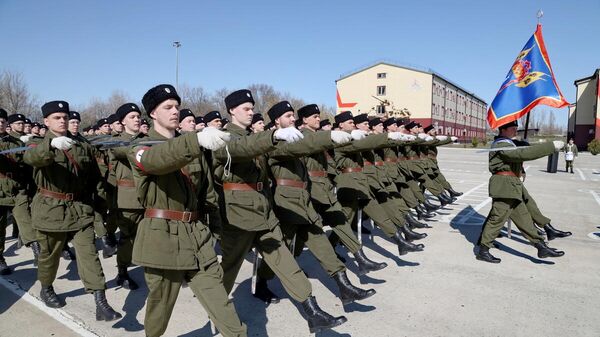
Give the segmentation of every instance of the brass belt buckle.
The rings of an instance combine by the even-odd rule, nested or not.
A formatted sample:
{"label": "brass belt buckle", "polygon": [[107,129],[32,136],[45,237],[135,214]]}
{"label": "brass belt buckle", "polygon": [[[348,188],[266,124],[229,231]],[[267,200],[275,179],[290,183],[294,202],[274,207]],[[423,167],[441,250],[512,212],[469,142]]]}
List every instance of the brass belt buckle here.
{"label": "brass belt buckle", "polygon": [[257,191],[262,191],[263,187],[263,182],[258,182],[256,183]]}
{"label": "brass belt buckle", "polygon": [[68,201],[73,201],[74,197],[74,193],[66,193],[65,196],[65,200]]}
{"label": "brass belt buckle", "polygon": [[184,211],[183,213],[182,220],[184,222],[191,222],[192,212],[188,211]]}

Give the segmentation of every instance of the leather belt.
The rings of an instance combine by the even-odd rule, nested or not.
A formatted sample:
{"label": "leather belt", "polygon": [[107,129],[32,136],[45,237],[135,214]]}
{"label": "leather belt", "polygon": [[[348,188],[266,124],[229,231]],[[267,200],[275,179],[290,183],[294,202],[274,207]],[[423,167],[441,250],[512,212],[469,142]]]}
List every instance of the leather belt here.
{"label": "leather belt", "polygon": [[230,183],[228,182],[223,184],[223,189],[225,190],[242,191],[262,191],[263,187],[263,183],[261,182],[251,184],[245,183]]}
{"label": "leather belt", "polygon": [[1,173],[0,171],[0,178],[5,178],[12,179],[13,177],[13,173],[11,172]]}
{"label": "leather belt", "polygon": [[386,164],[382,161],[377,161],[373,164],[376,166],[383,166]]}
{"label": "leather belt", "polygon": [[116,182],[117,186],[126,187],[135,187],[134,181],[133,180],[123,179],[118,179]]}
{"label": "leather belt", "polygon": [[64,193],[51,191],[43,188],[38,188],[38,192],[40,195],[56,199],[68,201],[72,201],[76,199],[76,194],[72,193]]}
{"label": "leather belt", "polygon": [[308,175],[311,177],[327,177],[328,175],[327,171],[308,171]]}
{"label": "leather belt", "polygon": [[511,171],[502,171],[494,173],[494,175],[511,176],[519,178],[520,176],[520,174],[517,174]]}
{"label": "leather belt", "polygon": [[368,161],[364,161],[363,163],[363,167],[366,166],[372,166],[373,164],[373,163]]}
{"label": "leather belt", "polygon": [[417,157],[413,156],[411,157],[407,157],[407,160],[416,160],[421,158],[419,157]]}
{"label": "leather belt", "polygon": [[306,189],[308,183],[301,181],[289,179],[276,179],[276,182],[278,186],[286,186],[304,189]]}
{"label": "leather belt", "polygon": [[340,171],[343,173],[361,172],[362,172],[362,168],[360,167],[356,167],[354,168],[344,168]]}
{"label": "leather belt", "polygon": [[191,222],[195,221],[199,219],[200,213],[196,211],[178,211],[158,209],[146,209],[144,215],[145,217],[150,218],[157,218],[171,220],[186,222]]}
{"label": "leather belt", "polygon": [[395,158],[385,158],[384,161],[387,162],[391,163],[395,163],[400,159]]}

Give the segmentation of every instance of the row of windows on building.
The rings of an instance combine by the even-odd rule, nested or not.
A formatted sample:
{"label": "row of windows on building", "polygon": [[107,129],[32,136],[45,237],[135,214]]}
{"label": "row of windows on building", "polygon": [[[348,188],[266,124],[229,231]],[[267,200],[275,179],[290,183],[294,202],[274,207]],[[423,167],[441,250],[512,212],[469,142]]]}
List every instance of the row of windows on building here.
{"label": "row of windows on building", "polygon": [[472,108],[485,110],[487,108],[483,104],[479,103],[468,98],[468,96],[461,94],[454,90],[434,82],[433,85],[433,94],[441,98],[445,98],[445,100],[458,103],[457,105],[468,107],[470,105]]}

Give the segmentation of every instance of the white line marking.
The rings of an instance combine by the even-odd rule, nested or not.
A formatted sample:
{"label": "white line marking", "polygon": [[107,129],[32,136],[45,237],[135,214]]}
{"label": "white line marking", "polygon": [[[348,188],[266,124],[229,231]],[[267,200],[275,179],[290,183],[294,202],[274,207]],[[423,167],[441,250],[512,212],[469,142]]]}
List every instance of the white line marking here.
{"label": "white line marking", "polygon": [[78,321],[72,316],[63,310],[61,309],[57,309],[49,308],[39,300],[25,291],[14,281],[0,277],[0,284],[19,297],[42,311],[79,335],[86,337],[98,337],[100,336],[87,329],[83,322]]}
{"label": "white line marking", "polygon": [[578,173],[583,181],[587,180],[586,179],[584,175],[582,170],[578,168],[576,169],[575,169]]}
{"label": "white line marking", "polygon": [[460,200],[465,197],[469,195],[478,189],[486,185],[487,185],[487,181],[486,183],[481,183],[481,184],[476,186],[470,190],[466,192],[462,195],[457,198],[457,201]]}
{"label": "white line marking", "polygon": [[595,240],[600,240],[600,236],[596,235],[600,233],[600,232],[592,232],[588,234],[588,237]]}
{"label": "white line marking", "polygon": [[600,196],[598,196],[598,195],[595,191],[591,190],[588,192],[590,192],[598,204],[600,205]]}

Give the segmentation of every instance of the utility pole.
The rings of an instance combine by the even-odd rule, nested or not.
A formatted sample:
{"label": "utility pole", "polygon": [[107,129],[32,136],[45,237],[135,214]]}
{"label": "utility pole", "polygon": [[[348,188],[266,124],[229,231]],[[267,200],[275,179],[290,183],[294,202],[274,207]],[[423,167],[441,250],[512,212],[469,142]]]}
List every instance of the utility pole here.
{"label": "utility pole", "polygon": [[172,44],[174,48],[175,46],[176,52],[176,90],[179,91],[178,80],[179,59],[179,51],[178,53],[179,47],[183,46],[182,45],[179,41],[176,41]]}

